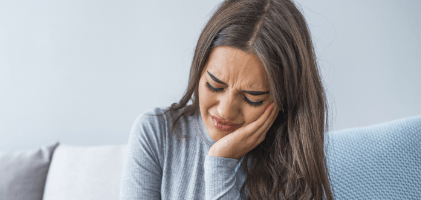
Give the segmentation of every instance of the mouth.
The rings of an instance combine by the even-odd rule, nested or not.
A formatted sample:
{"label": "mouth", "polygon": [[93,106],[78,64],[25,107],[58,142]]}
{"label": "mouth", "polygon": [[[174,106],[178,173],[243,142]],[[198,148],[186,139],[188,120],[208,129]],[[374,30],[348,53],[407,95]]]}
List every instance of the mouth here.
{"label": "mouth", "polygon": [[219,118],[212,115],[211,114],[212,119],[219,123],[220,124],[226,125],[229,126],[238,126],[239,124],[234,123],[226,121],[223,120]]}
{"label": "mouth", "polygon": [[[240,125],[238,124],[231,123],[223,124],[223,122],[221,123],[220,119],[216,118],[218,117],[211,116],[213,121],[213,125],[219,130],[224,131],[233,131],[237,129]],[[230,125],[227,124],[232,124]]]}

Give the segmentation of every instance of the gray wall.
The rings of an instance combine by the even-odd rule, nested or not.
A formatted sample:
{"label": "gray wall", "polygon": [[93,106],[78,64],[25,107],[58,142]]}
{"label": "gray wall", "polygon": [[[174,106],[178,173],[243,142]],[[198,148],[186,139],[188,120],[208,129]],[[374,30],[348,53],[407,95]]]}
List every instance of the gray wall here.
{"label": "gray wall", "polygon": [[[179,99],[185,90],[190,65],[195,45],[201,30],[219,0],[149,1],[28,1],[1,0],[0,5],[0,151],[32,149],[58,141],[73,145],[126,144],[133,120],[143,112],[152,108],[168,106]],[[421,57],[421,0],[355,0],[351,1],[321,0],[297,0],[302,7],[312,33],[330,104],[331,131],[370,125],[387,121],[421,114],[421,95],[420,91]]]}

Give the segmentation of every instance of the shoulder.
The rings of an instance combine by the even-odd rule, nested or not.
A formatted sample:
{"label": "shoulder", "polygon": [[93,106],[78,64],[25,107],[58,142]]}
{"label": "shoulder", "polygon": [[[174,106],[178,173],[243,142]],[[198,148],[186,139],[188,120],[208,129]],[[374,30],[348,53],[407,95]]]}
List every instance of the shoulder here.
{"label": "shoulder", "polygon": [[162,156],[162,151],[164,147],[164,141],[166,140],[167,126],[167,121],[165,115],[165,109],[157,107],[145,111],[137,116],[133,124],[130,132],[129,141],[129,148],[131,148],[133,152],[146,151],[151,152],[158,157]]}
{"label": "shoulder", "polygon": [[159,130],[165,129],[165,125],[167,124],[167,116],[166,110],[167,112],[168,108],[156,107],[145,111],[137,116],[133,125],[137,127],[138,128],[145,128],[152,129],[156,131],[158,131],[155,129],[161,129]]}
{"label": "shoulder", "polygon": [[[157,134],[162,136],[163,133],[168,133],[172,131],[173,125],[174,120],[183,112],[186,107],[172,113],[169,111],[169,107],[157,107],[147,110],[139,115],[137,117],[132,127],[138,131],[147,132],[153,132]],[[183,115],[178,119],[176,125],[175,123],[175,128],[179,131],[184,132],[188,132],[190,129],[191,122],[194,118],[191,116]]]}
{"label": "shoulder", "polygon": [[142,161],[149,160],[145,162],[151,163],[155,162],[162,166],[164,160],[164,156],[166,135],[165,133],[167,132],[166,127],[165,117],[162,115],[165,109],[161,108],[154,108],[145,111],[137,116],[132,126],[129,137],[128,144],[128,155],[131,155],[131,159],[135,160],[136,164],[146,164]]}

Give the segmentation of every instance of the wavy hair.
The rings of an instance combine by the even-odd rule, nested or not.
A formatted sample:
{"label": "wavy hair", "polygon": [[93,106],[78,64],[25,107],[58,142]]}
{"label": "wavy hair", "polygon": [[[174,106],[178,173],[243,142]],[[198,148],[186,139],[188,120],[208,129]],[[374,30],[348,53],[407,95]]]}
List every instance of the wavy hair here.
{"label": "wavy hair", "polygon": [[[183,116],[193,116],[199,108],[198,84],[201,74],[212,50],[218,46],[228,46],[236,48],[248,53],[254,53],[261,61],[267,74],[272,98],[274,102],[281,110],[267,133],[264,141],[244,156],[241,168],[246,174],[246,179],[241,188],[241,196],[250,200],[271,199],[334,199],[334,194],[326,159],[327,147],[325,138],[328,128],[328,108],[327,100],[316,60],[315,53],[307,23],[301,12],[292,0],[224,0],[217,8],[203,29],[197,43],[190,71],[188,86],[184,95],[178,103],[173,103],[168,110],[171,114],[173,124],[171,132],[176,129],[178,120]],[[181,109],[177,117],[172,116]],[[192,105],[186,105],[191,99]]]}

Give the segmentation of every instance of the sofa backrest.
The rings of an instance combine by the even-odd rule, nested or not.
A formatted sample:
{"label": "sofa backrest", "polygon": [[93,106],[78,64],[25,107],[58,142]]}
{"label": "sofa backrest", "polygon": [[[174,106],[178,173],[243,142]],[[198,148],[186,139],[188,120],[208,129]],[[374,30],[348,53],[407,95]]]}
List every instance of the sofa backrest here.
{"label": "sofa backrest", "polygon": [[123,166],[124,156],[126,152],[126,145],[87,146],[73,146],[61,144],[55,150],[48,174],[44,192],[43,200],[85,200],[119,199],[120,179]]}
{"label": "sofa backrest", "polygon": [[331,172],[331,177],[332,183],[337,199],[421,199],[421,116],[415,116],[386,122],[369,126],[342,130],[329,133],[328,154],[328,165]]}
{"label": "sofa backrest", "polygon": [[[368,126],[329,132],[327,145],[328,165],[335,194],[337,199],[418,199],[421,195],[421,116],[415,116]],[[115,199],[119,199],[120,179],[127,145],[89,146],[71,146],[61,144],[55,150],[48,174],[44,194],[44,200],[52,200],[59,199],[63,200],[72,199],[84,200]]]}

